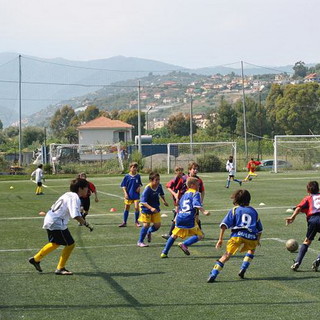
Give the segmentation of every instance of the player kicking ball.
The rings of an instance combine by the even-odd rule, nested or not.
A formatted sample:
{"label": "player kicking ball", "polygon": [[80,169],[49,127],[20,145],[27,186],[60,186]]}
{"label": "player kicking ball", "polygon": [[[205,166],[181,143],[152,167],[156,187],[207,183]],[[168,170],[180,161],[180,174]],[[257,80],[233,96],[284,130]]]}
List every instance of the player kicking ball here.
{"label": "player kicking ball", "polygon": [[250,194],[247,190],[239,189],[232,196],[234,207],[229,211],[220,224],[220,232],[219,239],[216,245],[216,248],[221,248],[223,241],[223,237],[226,229],[231,229],[231,236],[228,242],[226,251],[221,258],[217,260],[208,278],[207,282],[211,283],[215,281],[225,264],[237,251],[246,252],[240,270],[238,274],[240,278],[244,278],[245,273],[254,257],[255,249],[260,243],[260,239],[263,228],[257,212],[253,207],[249,206],[251,198]]}
{"label": "player kicking ball", "polygon": [[65,246],[61,254],[55,273],[57,275],[72,275],[73,273],[65,268],[65,266],[75,246],[74,240],[67,226],[70,218],[74,219],[88,228],[92,231],[93,227],[81,217],[80,208],[81,203],[79,197],[87,195],[88,189],[88,181],[79,178],[72,181],[70,185],[70,192],[67,192],[58,199],[45,216],[43,228],[47,230],[48,238],[49,241],[39,252],[29,259],[29,263],[33,265],[37,271],[42,272],[40,264],[41,261],[46,255],[55,250],[61,245]]}

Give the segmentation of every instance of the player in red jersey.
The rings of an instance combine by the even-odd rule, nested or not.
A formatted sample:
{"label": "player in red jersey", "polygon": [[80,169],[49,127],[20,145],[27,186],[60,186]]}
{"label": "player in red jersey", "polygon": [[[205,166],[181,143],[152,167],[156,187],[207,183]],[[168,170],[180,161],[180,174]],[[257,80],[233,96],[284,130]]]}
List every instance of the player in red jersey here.
{"label": "player in red jersey", "polygon": [[[306,213],[307,224],[308,224],[306,237],[304,241],[300,247],[298,255],[294,261],[294,263],[291,267],[292,271],[297,271],[308,249],[315,237],[317,233],[320,233],[320,200],[319,185],[317,181],[310,181],[307,185],[307,191],[309,195],[303,198],[299,204],[296,207],[294,211],[290,217],[286,218],[286,225],[293,223],[297,215],[301,212]],[[317,271],[320,265],[320,255],[318,255],[317,259],[313,262],[312,267],[313,271]]]}

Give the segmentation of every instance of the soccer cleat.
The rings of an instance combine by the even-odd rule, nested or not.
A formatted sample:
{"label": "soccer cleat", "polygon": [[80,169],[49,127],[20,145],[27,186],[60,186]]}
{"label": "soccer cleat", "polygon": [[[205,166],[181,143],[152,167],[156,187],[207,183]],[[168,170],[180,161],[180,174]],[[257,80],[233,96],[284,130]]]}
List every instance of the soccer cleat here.
{"label": "soccer cleat", "polygon": [[73,275],[73,274],[72,272],[67,270],[68,269],[63,268],[61,269],[56,269],[55,272],[56,275]]}
{"label": "soccer cleat", "polygon": [[126,224],[128,223],[124,222],[122,223],[117,227],[126,227],[128,225]]}
{"label": "soccer cleat", "polygon": [[149,247],[149,245],[142,242],[138,242],[137,245],[139,247]]}
{"label": "soccer cleat", "polygon": [[178,245],[183,252],[187,255],[188,255],[189,257],[190,253],[187,246],[183,243],[179,243]]}
{"label": "soccer cleat", "polygon": [[164,239],[168,240],[170,237],[171,236],[167,234],[163,234],[161,237]]}
{"label": "soccer cleat", "polygon": [[216,275],[213,275],[212,272],[210,272],[209,277],[207,280],[208,283],[213,283],[215,281],[216,277]]}
{"label": "soccer cleat", "polygon": [[137,227],[141,227],[141,225],[137,220],[135,223],[136,228]]}
{"label": "soccer cleat", "polygon": [[316,259],[312,264],[312,269],[316,272],[317,272],[320,265],[320,260],[318,259]]}
{"label": "soccer cleat", "polygon": [[147,242],[150,243],[152,239],[151,240],[152,236],[150,231],[148,234],[147,232]]}
{"label": "soccer cleat", "polygon": [[296,262],[291,266],[291,270],[296,271],[298,270],[299,266],[300,266],[298,262]]}
{"label": "soccer cleat", "polygon": [[168,255],[164,253],[161,253],[160,257],[163,258],[168,258]]}
{"label": "soccer cleat", "polygon": [[34,258],[35,257],[31,257],[29,260],[29,263],[33,265],[37,271],[42,272],[42,270],[40,266],[40,262],[36,262]]}
{"label": "soccer cleat", "polygon": [[238,274],[239,277],[243,279],[244,279],[244,274],[245,276],[246,269],[241,269]]}

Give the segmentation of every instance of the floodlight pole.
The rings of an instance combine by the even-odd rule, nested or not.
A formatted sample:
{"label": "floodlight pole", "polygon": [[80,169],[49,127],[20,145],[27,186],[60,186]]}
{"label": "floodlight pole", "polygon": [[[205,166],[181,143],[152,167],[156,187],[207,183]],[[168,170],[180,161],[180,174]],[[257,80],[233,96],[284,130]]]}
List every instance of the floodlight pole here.
{"label": "floodlight pole", "polygon": [[191,94],[190,105],[190,151],[192,155],[193,151],[192,153],[193,136],[193,98]]}
{"label": "floodlight pole", "polygon": [[248,155],[247,138],[247,132],[246,117],[246,113],[245,98],[244,81],[243,60],[242,62],[241,60],[241,66],[242,84],[242,95],[243,113],[243,121],[244,133],[244,137],[245,151],[246,163],[248,160]]}
{"label": "floodlight pole", "polygon": [[22,85],[22,80],[21,61],[21,55],[19,55],[19,156],[18,165],[21,166],[22,164],[22,122],[21,109]]}
{"label": "floodlight pole", "polygon": [[140,79],[138,82],[138,150],[140,154],[142,153],[141,140],[141,118],[140,101]]}

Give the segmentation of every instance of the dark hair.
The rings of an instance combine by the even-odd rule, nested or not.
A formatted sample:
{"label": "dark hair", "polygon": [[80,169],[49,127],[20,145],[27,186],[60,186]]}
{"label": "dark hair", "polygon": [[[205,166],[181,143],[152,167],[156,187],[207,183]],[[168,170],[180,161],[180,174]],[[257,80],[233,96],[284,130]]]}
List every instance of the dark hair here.
{"label": "dark hair", "polygon": [[38,167],[38,168],[42,168],[43,166],[43,164],[39,164]]}
{"label": "dark hair", "polygon": [[156,178],[160,178],[160,177],[159,173],[155,172],[150,172],[149,177],[149,181],[152,181]]}
{"label": "dark hair", "polygon": [[315,194],[319,193],[319,185],[317,181],[310,181],[307,185],[307,189],[308,193]]}
{"label": "dark hair", "polygon": [[249,192],[250,191],[248,191],[244,189],[239,189],[232,194],[231,199],[233,199],[233,203],[234,205],[247,206],[249,205],[251,200],[251,196]]}
{"label": "dark hair", "polygon": [[233,161],[233,156],[229,156],[229,162],[232,163]]}
{"label": "dark hair", "polygon": [[78,193],[78,192],[80,188],[83,189],[89,186],[89,184],[87,180],[79,178],[75,178],[77,179],[72,180],[70,184],[70,191],[73,192]]}
{"label": "dark hair", "polygon": [[129,168],[133,167],[138,168],[138,163],[136,162],[132,162],[131,164],[130,162]]}

